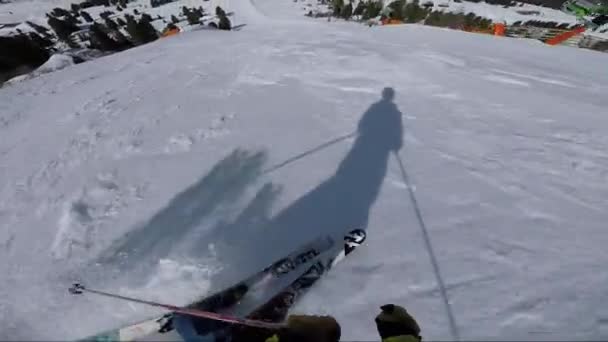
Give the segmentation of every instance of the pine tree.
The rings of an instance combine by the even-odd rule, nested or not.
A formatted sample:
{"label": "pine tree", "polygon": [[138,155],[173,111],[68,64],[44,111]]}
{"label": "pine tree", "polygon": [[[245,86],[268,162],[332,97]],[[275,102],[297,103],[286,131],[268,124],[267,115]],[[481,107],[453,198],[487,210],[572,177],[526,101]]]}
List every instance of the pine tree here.
{"label": "pine tree", "polygon": [[344,6],[343,0],[333,0],[332,3],[333,12],[333,16],[338,17],[341,15],[342,11],[342,9]]}
{"label": "pine tree", "polygon": [[72,3],[71,5],[71,9],[74,15],[77,16],[79,15],[80,6],[78,4]]}
{"label": "pine tree", "polygon": [[428,16],[425,21],[425,25],[436,26],[440,26],[441,20],[441,12],[437,11],[432,11]]}
{"label": "pine tree", "polygon": [[427,10],[419,6],[417,2],[413,2],[411,3],[407,3],[404,7],[403,11],[404,17],[404,21],[407,23],[416,23],[426,18],[428,14]]}
{"label": "pine tree", "polygon": [[231,23],[228,17],[224,14],[220,16],[219,15],[219,19],[218,28],[221,30],[231,30]]}
{"label": "pine tree", "polygon": [[126,16],[125,14],[126,23],[125,28],[127,32],[131,38],[132,42],[136,45],[142,44],[141,42],[142,40],[140,36],[138,31],[137,22],[133,16],[127,14]]}
{"label": "pine tree", "polygon": [[391,19],[403,20],[404,18],[403,9],[405,5],[405,0],[397,0],[392,2],[387,6],[391,9],[390,16]]}
{"label": "pine tree", "polygon": [[106,27],[110,30],[118,30],[119,28],[118,24],[112,20],[112,19],[108,17],[109,18],[105,18],[104,20]]}
{"label": "pine tree", "polygon": [[140,34],[140,38],[142,39],[142,44],[148,43],[158,39],[158,33],[155,28],[151,24],[152,20],[151,16],[147,14],[143,14],[140,19],[140,20],[137,24],[137,29]]}
{"label": "pine tree", "polygon": [[47,38],[50,36],[50,32],[49,31],[46,27],[42,26],[30,21],[26,21],[26,23],[30,26],[40,35]]}
{"label": "pine tree", "polygon": [[174,25],[175,24],[179,23],[179,19],[174,15],[172,15],[171,17],[171,21]]}
{"label": "pine tree", "polygon": [[125,21],[122,18],[118,17],[116,19],[117,24],[121,27],[125,27],[127,25]]}
{"label": "pine tree", "polygon": [[104,19],[114,14],[114,12],[110,11],[104,11],[99,14],[100,17]]}
{"label": "pine tree", "polygon": [[109,37],[104,26],[98,23],[94,23],[90,29],[90,47],[96,49],[103,51],[116,51],[121,49],[118,43]]}
{"label": "pine tree", "polygon": [[367,4],[366,9],[364,12],[363,17],[364,20],[375,18],[380,15],[381,12],[383,8],[383,3],[380,1],[369,0]]}
{"label": "pine tree", "polygon": [[85,11],[81,11],[81,16],[86,22],[90,23],[94,21],[90,14],[89,13]]}
{"label": "pine tree", "polygon": [[366,8],[364,1],[359,1],[356,7],[353,12],[353,16],[359,16],[363,15],[363,14],[365,10],[365,6]]}
{"label": "pine tree", "polygon": [[42,36],[32,32],[30,32],[27,36],[35,45],[41,48],[45,49],[49,51],[53,49],[54,44],[50,37],[46,36]]}
{"label": "pine tree", "polygon": [[215,12],[218,17],[218,18],[222,16],[226,16],[226,12],[219,6],[217,6],[215,10]]}
{"label": "pine tree", "polygon": [[[475,21],[474,21],[476,16],[474,13],[470,12],[464,17],[464,23],[465,29],[474,29],[475,27]],[[520,21],[519,23],[521,23]]]}
{"label": "pine tree", "polygon": [[352,3],[350,2],[344,6],[343,7],[341,12],[340,15],[342,18],[348,20],[352,15],[353,10]]}
{"label": "pine tree", "polygon": [[195,8],[193,9],[187,9],[186,14],[185,12],[186,18],[187,20],[190,25],[196,25],[200,24],[200,19],[202,18],[203,14],[202,12]]}
{"label": "pine tree", "polygon": [[64,9],[56,7],[49,14],[55,17],[66,17],[71,15],[70,12]]}
{"label": "pine tree", "polygon": [[49,25],[53,30],[59,39],[65,42],[72,47],[73,43],[70,37],[71,34],[79,30],[78,26],[66,20],[62,20],[52,16],[47,15],[48,19],[47,21]]}

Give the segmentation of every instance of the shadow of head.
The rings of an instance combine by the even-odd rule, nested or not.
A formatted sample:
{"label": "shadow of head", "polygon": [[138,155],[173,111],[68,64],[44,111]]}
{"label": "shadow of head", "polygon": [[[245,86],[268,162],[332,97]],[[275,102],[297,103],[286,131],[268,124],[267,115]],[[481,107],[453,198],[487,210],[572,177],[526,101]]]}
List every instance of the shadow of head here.
{"label": "shadow of head", "polygon": [[402,146],[402,137],[403,133],[402,122],[402,115],[394,102],[395,94],[394,88],[387,87],[382,90],[381,99],[370,106],[363,115],[358,126],[358,142],[367,148],[376,150],[379,153],[387,153],[394,150],[399,150]]}
{"label": "shadow of head", "polygon": [[395,94],[395,93],[394,89],[390,87],[387,87],[382,90],[382,99],[386,101],[393,101]]}

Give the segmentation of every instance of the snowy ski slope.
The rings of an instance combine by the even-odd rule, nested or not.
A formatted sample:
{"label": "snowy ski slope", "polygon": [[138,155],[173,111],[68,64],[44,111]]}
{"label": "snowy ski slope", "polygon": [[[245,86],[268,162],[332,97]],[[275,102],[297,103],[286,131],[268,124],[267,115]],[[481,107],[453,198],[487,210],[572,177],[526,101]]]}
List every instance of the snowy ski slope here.
{"label": "snowy ski slope", "polygon": [[[234,25],[247,24],[238,32],[203,31],[186,33],[0,89],[0,275],[0,339],[74,339],[157,314],[154,309],[93,297],[70,297],[66,289],[74,279],[93,287],[180,305],[236,281],[319,232],[341,233],[351,228],[368,226],[368,244],[330,274],[294,309],[298,312],[334,314],[342,324],[344,340],[377,340],[373,318],[381,304],[392,302],[405,305],[419,320],[426,340],[452,340],[446,308],[397,158],[401,159],[409,175],[446,289],[460,338],[503,340],[608,339],[608,251],[608,141],[607,92],[606,55],[594,52],[419,26],[373,27],[305,18],[291,0],[226,0],[225,8],[236,12]],[[380,96],[386,86],[395,90],[394,104]],[[390,150],[403,144],[397,155]]]}

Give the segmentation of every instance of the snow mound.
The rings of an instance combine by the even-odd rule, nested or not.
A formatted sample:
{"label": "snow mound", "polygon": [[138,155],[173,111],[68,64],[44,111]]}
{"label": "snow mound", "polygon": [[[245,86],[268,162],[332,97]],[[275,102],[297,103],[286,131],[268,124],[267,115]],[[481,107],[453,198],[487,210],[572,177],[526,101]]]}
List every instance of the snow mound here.
{"label": "snow mound", "polygon": [[4,84],[13,84],[45,74],[51,73],[59,70],[64,69],[74,64],[74,60],[71,56],[63,54],[54,54],[41,66],[37,69],[28,74],[24,75],[20,75],[9,80]]}
{"label": "snow mound", "polygon": [[33,72],[37,75],[40,75],[60,70],[65,68],[74,64],[73,57],[63,54],[53,54],[49,59],[49,60]]}

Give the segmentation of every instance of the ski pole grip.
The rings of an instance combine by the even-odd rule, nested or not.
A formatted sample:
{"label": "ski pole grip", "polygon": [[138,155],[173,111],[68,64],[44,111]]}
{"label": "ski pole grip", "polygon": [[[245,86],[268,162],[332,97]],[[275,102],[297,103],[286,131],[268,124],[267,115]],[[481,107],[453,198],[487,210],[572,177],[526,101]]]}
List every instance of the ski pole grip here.
{"label": "ski pole grip", "polygon": [[71,294],[82,294],[85,289],[85,287],[79,283],[75,283],[68,289]]}

